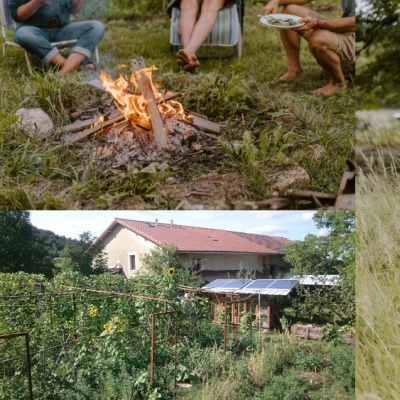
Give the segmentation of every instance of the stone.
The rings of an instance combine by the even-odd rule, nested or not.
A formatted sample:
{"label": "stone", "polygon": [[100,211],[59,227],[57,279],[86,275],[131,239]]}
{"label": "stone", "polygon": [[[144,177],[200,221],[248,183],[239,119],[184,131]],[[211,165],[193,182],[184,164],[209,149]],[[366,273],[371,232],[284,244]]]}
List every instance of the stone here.
{"label": "stone", "polygon": [[309,176],[307,172],[304,168],[300,166],[296,166],[296,167],[289,170],[283,171],[279,176],[275,183],[272,185],[272,189],[282,191],[292,187],[295,184],[299,184],[304,182],[309,181]]}
{"label": "stone", "polygon": [[28,130],[32,132],[32,133],[36,133],[40,136],[45,137],[49,136],[53,130],[53,123],[51,119],[42,109],[38,108],[30,109],[22,108],[18,110],[17,109],[16,114],[19,118],[15,125],[19,128],[24,130]]}

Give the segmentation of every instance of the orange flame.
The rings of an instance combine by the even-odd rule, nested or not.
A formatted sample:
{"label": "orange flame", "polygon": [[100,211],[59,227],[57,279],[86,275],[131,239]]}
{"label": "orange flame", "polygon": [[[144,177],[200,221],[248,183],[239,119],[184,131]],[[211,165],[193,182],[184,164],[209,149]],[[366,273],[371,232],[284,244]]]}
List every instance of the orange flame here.
{"label": "orange flame", "polygon": [[[125,116],[127,120],[136,119],[144,119],[148,121],[150,118],[146,111],[146,107],[147,103],[145,98],[140,94],[138,85],[133,72],[128,82],[121,74],[118,79],[113,80],[110,75],[101,70],[100,74],[100,78],[106,91],[112,94],[116,102],[117,107]],[[179,116],[180,118],[185,119],[185,113],[182,104],[176,101],[171,101],[168,103],[162,101],[162,95],[152,82],[152,70],[156,69],[153,65],[152,67],[141,70],[140,73],[144,73],[149,77],[154,95],[159,102],[158,106],[160,113],[166,115],[175,114]],[[136,89],[134,90],[130,89],[130,83]]]}

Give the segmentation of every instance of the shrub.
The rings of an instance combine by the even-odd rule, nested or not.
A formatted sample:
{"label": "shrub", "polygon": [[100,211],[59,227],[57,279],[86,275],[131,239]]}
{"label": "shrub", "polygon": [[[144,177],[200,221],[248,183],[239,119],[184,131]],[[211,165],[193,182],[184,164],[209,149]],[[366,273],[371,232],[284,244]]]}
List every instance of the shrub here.
{"label": "shrub", "polygon": [[354,346],[350,345],[339,345],[341,346],[332,347],[328,354],[328,357],[332,367],[331,371],[335,381],[344,389],[349,392],[353,392],[355,387],[355,353]]}

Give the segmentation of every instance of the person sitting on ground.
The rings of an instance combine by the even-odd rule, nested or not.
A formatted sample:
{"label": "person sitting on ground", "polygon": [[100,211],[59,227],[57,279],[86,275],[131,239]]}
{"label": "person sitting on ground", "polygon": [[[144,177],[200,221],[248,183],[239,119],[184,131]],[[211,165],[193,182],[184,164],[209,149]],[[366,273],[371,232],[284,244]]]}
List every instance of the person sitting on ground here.
{"label": "person sitting on ground", "polygon": [[283,6],[279,12],[286,14],[290,14],[302,17],[300,21],[306,23],[302,26],[297,28],[279,30],[282,42],[286,52],[288,63],[288,71],[278,79],[284,81],[292,79],[304,81],[304,74],[300,62],[300,36],[308,41],[309,48],[318,63],[329,76],[331,81],[326,85],[312,92],[317,95],[321,94],[328,95],[332,92],[346,88],[346,84],[343,69],[354,68],[355,62],[355,31],[356,27],[355,16],[355,0],[342,0],[343,13],[341,18],[329,19],[303,6],[313,0],[271,0],[263,9],[263,15],[277,12],[279,7]]}
{"label": "person sitting on ground", "polygon": [[[70,13],[75,14],[82,8],[84,0],[10,0],[10,10],[12,18],[18,23],[14,36],[14,41],[45,64],[58,65],[60,68],[57,74],[64,74],[73,70],[95,69],[91,60],[93,52],[104,34],[104,25],[98,21],[90,21],[70,22]],[[78,40],[67,58],[60,54],[59,49],[50,43],[74,39]]]}
{"label": "person sitting on ground", "polygon": [[223,8],[237,3],[237,0],[172,0],[168,5],[167,10],[170,15],[172,8],[176,7],[180,8],[180,32],[182,40],[183,48],[178,51],[176,55],[178,64],[182,66],[185,71],[191,71],[199,67],[200,63],[196,56],[197,51],[212,30],[216,20],[218,12]]}

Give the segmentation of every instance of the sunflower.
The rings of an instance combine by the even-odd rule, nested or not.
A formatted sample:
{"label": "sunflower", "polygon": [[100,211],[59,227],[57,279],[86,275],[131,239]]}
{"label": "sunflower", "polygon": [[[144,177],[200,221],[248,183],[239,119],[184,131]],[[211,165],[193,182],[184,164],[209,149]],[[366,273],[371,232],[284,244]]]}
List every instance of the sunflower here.
{"label": "sunflower", "polygon": [[167,271],[168,276],[172,277],[174,275],[175,271],[175,269],[173,268],[169,268]]}

